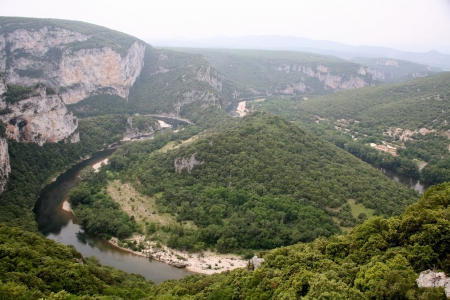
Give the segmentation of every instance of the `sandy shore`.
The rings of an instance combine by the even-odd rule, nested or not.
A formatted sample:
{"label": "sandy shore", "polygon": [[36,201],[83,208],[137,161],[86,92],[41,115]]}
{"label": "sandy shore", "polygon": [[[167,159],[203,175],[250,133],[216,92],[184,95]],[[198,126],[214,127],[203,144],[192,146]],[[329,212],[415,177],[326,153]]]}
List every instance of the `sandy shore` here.
{"label": "sandy shore", "polygon": [[161,128],[170,128],[173,126],[161,120],[158,120],[159,124]]}
{"label": "sandy shore", "polygon": [[92,164],[92,168],[93,168],[95,172],[99,172],[101,165],[103,164],[107,165],[108,163],[108,158],[105,159],[93,165]]}
{"label": "sandy shore", "polygon": [[141,235],[133,237],[138,243],[142,241],[146,247],[142,252],[133,251],[126,248],[119,247],[117,238],[112,238],[109,243],[125,251],[144,257],[150,257],[156,260],[173,265],[186,265],[186,269],[193,272],[208,275],[234,269],[247,267],[248,261],[243,259],[236,255],[232,254],[219,254],[214,252],[208,251],[201,253],[190,253],[173,249],[165,246],[157,249],[156,242],[144,241],[144,236]]}
{"label": "sandy shore", "polygon": [[73,212],[71,208],[70,203],[66,200],[65,200],[62,205],[62,209],[65,211],[70,212],[73,214]]}
{"label": "sandy shore", "polygon": [[239,102],[236,112],[238,113],[240,117],[242,117],[246,115],[246,101],[243,101]]}

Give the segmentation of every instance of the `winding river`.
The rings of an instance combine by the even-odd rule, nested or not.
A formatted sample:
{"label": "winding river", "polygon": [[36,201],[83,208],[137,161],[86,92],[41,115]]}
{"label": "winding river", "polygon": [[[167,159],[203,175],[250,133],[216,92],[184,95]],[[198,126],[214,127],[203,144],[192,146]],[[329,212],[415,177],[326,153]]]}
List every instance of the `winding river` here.
{"label": "winding river", "polygon": [[188,275],[195,274],[189,271],[170,266],[167,264],[141,257],[115,247],[104,240],[87,234],[79,225],[73,222],[73,217],[72,213],[62,210],[62,204],[67,198],[68,194],[71,189],[79,184],[78,175],[81,170],[103,160],[113,154],[118,147],[97,152],[88,159],[77,164],[61,175],[53,182],[43,189],[39,198],[36,203],[34,210],[39,231],[49,238],[67,245],[72,245],[85,257],[94,255],[98,258],[101,264],[108,265],[127,272],[141,274],[147,279],[158,283],[170,279],[180,279]]}
{"label": "winding river", "polygon": [[[103,160],[113,154],[116,148],[100,151],[94,154],[88,159],[77,164],[61,175],[53,182],[43,189],[34,209],[39,230],[47,237],[67,245],[72,245],[85,257],[94,255],[99,259],[101,264],[108,265],[127,272],[141,274],[148,280],[152,280],[156,283],[170,279],[180,279],[188,275],[195,274],[184,269],[179,269],[157,261],[153,261],[116,248],[104,240],[85,233],[79,225],[73,222],[73,218],[72,213],[63,210],[62,205],[68,194],[71,189],[79,184],[78,175],[81,170]],[[410,178],[392,171],[377,167],[381,172],[390,178],[421,193],[423,193],[430,185],[415,179]]]}

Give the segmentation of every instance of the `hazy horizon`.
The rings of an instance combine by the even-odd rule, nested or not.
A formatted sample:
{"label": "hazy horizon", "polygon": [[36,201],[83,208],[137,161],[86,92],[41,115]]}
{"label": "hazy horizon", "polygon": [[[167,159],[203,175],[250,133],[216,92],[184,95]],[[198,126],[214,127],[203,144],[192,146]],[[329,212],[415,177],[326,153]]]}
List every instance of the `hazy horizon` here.
{"label": "hazy horizon", "polygon": [[354,46],[366,45],[392,48],[403,51],[416,52],[427,52],[433,50],[450,54],[450,40],[447,35],[450,30],[450,0],[399,0],[395,1],[383,0],[369,2],[357,0],[328,1],[324,0],[312,1],[292,1],[288,0],[268,1],[245,1],[231,0],[219,4],[204,0],[190,1],[173,0],[157,1],[129,0],[130,1],[80,0],[74,3],[52,0],[31,1],[21,0],[1,0],[0,7],[3,16],[14,16],[44,18],[54,18],[83,21],[110,28],[147,40],[182,38],[187,39],[201,39],[225,36],[230,37],[259,36],[269,35],[292,36],[317,40],[333,41]]}

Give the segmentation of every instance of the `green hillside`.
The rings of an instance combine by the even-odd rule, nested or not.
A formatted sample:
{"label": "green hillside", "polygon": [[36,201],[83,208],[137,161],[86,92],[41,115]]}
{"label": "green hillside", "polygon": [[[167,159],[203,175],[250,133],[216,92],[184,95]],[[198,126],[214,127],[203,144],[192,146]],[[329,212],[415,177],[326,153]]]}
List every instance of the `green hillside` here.
{"label": "green hillside", "polygon": [[[217,133],[208,135],[190,144],[165,152],[153,152],[161,147],[154,143],[162,143],[158,138],[152,141],[124,145],[110,157],[110,179],[115,177],[129,182],[145,195],[155,196],[159,212],[172,214],[180,222],[193,222],[199,230],[185,230],[181,228],[173,228],[169,246],[187,249],[201,249],[205,247],[214,247],[223,252],[246,248],[270,248],[302,241],[310,241],[319,236],[328,236],[340,231],[336,223],[344,227],[353,226],[366,217],[352,215],[349,200],[374,210],[376,215],[387,215],[400,214],[406,206],[418,199],[414,192],[398,185],[384,176],[375,169],[335,146],[278,117],[260,113],[243,118],[234,125]],[[82,196],[77,202],[99,207],[94,201],[104,198],[95,186],[80,187]],[[191,171],[183,167],[176,172],[174,164],[183,159],[196,164]],[[105,234],[111,233],[105,228]]]}
{"label": "green hillside", "polygon": [[415,281],[420,272],[432,268],[437,271],[450,272],[448,256],[450,249],[448,235],[450,224],[448,219],[450,199],[450,184],[446,183],[429,189],[420,201],[412,205],[401,215],[387,219],[375,217],[358,226],[347,235],[316,239],[310,243],[300,243],[259,253],[265,260],[256,270],[238,269],[210,276],[196,275],[186,277],[178,281],[171,280],[155,285],[140,276],[125,273],[106,266],[101,266],[94,257],[83,258],[72,246],[65,246],[35,234],[24,232],[18,229],[0,226],[0,297],[5,300],[20,299],[148,299],[410,299],[437,300],[446,299],[443,288],[418,288]]}
{"label": "green hillside", "polygon": [[156,299],[225,299],[376,299],[447,299],[443,288],[418,288],[415,281],[420,272],[430,269],[441,270],[450,273],[448,255],[450,248],[448,237],[450,226],[447,216],[449,212],[450,184],[446,183],[429,189],[421,200],[408,208],[404,214],[389,219],[373,218],[358,226],[348,236],[334,236],[327,239],[320,238],[311,243],[289,246],[262,253],[265,261],[255,272],[241,269],[208,277],[188,277],[177,282],[171,281],[161,283],[157,288]]}
{"label": "green hillside", "polygon": [[322,117],[337,119],[351,119],[360,121],[359,126],[369,128],[375,128],[379,126],[384,129],[393,126],[414,130],[423,127],[431,127],[445,130],[450,129],[445,123],[450,120],[450,88],[449,84],[450,78],[450,73],[444,73],[403,83],[373,87],[367,87],[355,90],[341,92],[316,98],[312,101],[300,102],[297,110]]}
{"label": "green hillside", "polygon": [[[306,125],[317,134],[331,141],[364,160],[414,177],[419,177],[429,182],[438,183],[450,180],[450,159],[448,134],[450,117],[450,73],[443,73],[402,83],[372,87],[367,87],[350,91],[344,91],[304,101],[299,99],[280,99],[272,98],[262,102],[255,102],[251,104],[252,109],[272,112],[291,120],[295,120]],[[376,150],[366,145],[370,143],[382,144],[382,141],[396,148],[397,157]],[[419,172],[420,167],[424,168]]]}

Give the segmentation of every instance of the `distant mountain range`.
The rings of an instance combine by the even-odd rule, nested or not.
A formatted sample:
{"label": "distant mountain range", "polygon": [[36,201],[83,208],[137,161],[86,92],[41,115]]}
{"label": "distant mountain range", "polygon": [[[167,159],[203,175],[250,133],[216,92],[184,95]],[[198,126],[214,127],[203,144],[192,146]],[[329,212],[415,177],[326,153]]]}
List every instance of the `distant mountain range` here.
{"label": "distant mountain range", "polygon": [[435,50],[427,52],[406,52],[384,47],[362,46],[354,46],[332,41],[320,40],[316,40],[291,36],[265,35],[267,36],[224,37],[218,37],[192,40],[180,38],[168,39],[164,40],[148,39],[147,42],[154,46],[177,47],[209,48],[236,49],[255,49],[278,50],[286,50],[305,51],[335,56],[346,59],[351,59],[357,57],[377,58],[381,57],[399,59],[405,60],[434,67],[450,70],[450,55],[441,53]]}

